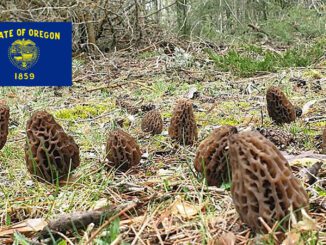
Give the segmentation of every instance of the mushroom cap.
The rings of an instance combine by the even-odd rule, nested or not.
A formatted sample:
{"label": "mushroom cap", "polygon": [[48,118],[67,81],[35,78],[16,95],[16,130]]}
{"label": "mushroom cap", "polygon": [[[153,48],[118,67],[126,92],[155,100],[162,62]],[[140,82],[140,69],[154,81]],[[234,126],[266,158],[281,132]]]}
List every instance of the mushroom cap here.
{"label": "mushroom cap", "polygon": [[160,112],[157,110],[152,110],[148,112],[147,112],[144,116],[141,123],[141,128],[143,132],[150,132],[153,134],[159,134],[162,132],[163,128],[163,121]]}
{"label": "mushroom cap", "polygon": [[61,126],[57,123],[52,115],[45,111],[37,111],[31,116],[26,125],[27,138],[25,148],[25,158],[27,167],[29,171],[37,180],[52,183],[56,183],[57,180],[64,180],[69,176],[71,171],[78,167],[80,163],[79,148],[72,137],[66,134]]}
{"label": "mushroom cap", "polygon": [[193,112],[192,103],[191,101],[184,99],[179,99],[176,104],[173,111],[171,120],[168,131],[170,137],[175,140],[182,144],[188,145],[192,145],[196,141],[198,137],[198,132],[195,117]]}
{"label": "mushroom cap", "polygon": [[200,172],[206,177],[207,183],[210,186],[220,186],[224,182],[229,182],[231,175],[231,169],[229,165],[228,142],[228,137],[233,134],[237,133],[237,129],[232,126],[222,126],[212,131],[207,138],[202,141],[198,147],[194,163],[195,169]]}
{"label": "mushroom cap", "polygon": [[[274,144],[265,138],[258,132],[243,132],[229,137],[229,147],[230,161],[232,172],[232,182],[231,193],[236,209],[242,220],[254,230],[260,232],[267,232],[262,224],[259,220],[260,216],[271,228],[276,221],[282,221],[281,225],[284,226],[287,222],[290,206],[295,211],[308,205],[308,195],[297,178],[293,174],[287,161]],[[300,219],[300,212],[296,212],[297,218]]]}
{"label": "mushroom cap", "polygon": [[289,123],[296,120],[296,113],[301,114],[297,110],[287,98],[283,92],[277,87],[272,86],[268,89],[266,94],[267,106],[268,113],[271,118],[276,124],[280,124]]}
{"label": "mushroom cap", "polygon": [[6,143],[9,130],[9,123],[10,111],[9,107],[5,104],[4,103],[0,103],[0,150],[4,147],[5,143]]}
{"label": "mushroom cap", "polygon": [[106,151],[110,166],[115,167],[122,171],[126,171],[132,167],[139,164],[141,157],[141,152],[139,146],[133,137],[127,133],[120,129],[117,129],[110,132],[107,141]]}

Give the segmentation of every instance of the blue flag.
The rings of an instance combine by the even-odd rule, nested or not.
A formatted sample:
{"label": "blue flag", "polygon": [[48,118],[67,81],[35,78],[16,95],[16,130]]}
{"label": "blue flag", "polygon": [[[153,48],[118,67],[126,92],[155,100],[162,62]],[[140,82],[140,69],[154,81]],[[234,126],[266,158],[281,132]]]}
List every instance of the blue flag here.
{"label": "blue flag", "polygon": [[0,22],[0,86],[72,86],[72,23],[66,22]]}

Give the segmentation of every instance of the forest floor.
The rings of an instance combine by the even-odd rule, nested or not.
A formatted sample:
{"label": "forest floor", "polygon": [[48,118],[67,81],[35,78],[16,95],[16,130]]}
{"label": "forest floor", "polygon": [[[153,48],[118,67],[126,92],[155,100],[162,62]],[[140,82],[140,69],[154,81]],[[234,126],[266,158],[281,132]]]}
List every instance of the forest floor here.
{"label": "forest floor", "polygon": [[[128,211],[122,213],[119,218],[107,223],[93,242],[98,244],[217,244],[218,239],[226,244],[245,244],[251,242],[258,244],[272,244],[273,235],[255,237],[246,224],[241,222],[232,202],[229,182],[219,187],[207,187],[196,173],[193,164],[197,146],[214,127],[227,124],[236,126],[240,129],[257,128],[276,136],[274,141],[290,161],[294,173],[303,182],[310,197],[310,214],[316,226],[305,241],[313,242],[319,237],[319,243],[326,243],[326,197],[325,184],[321,180],[308,185],[304,171],[318,158],[325,162],[326,156],[320,154],[321,133],[326,124],[326,63],[323,59],[311,68],[290,68],[274,73],[259,74],[249,78],[238,78],[227,72],[219,72],[211,61],[201,53],[194,50],[181,53],[181,62],[175,56],[169,56],[160,51],[145,51],[145,52],[106,54],[95,60],[82,55],[73,58],[73,86],[61,88],[38,88],[16,87],[0,88],[1,98],[5,98],[11,110],[10,131],[7,144],[0,153],[0,231],[8,230],[13,224],[30,219],[41,218],[45,220],[54,219],[63,214],[72,214],[79,211],[88,211],[108,206],[117,210],[127,207]],[[40,183],[32,179],[26,168],[24,157],[25,133],[26,122],[34,110],[46,110],[55,116],[56,120],[73,137],[80,147],[81,163],[68,184],[60,187]],[[123,174],[105,170],[105,148],[108,132],[120,125],[136,139],[144,153],[140,165]],[[199,130],[199,140],[194,146],[182,146],[172,142],[167,133],[173,107],[177,99],[183,96],[192,100]],[[275,126],[267,115],[265,96],[266,89],[272,85],[279,86],[294,104],[304,108],[302,117],[289,125]],[[163,134],[153,136],[142,132],[140,126],[142,116],[152,104],[161,111],[164,122]],[[86,231],[59,232],[46,240],[49,244],[55,240],[57,244],[86,244],[98,228],[90,226]],[[0,237],[1,244],[34,239],[37,233],[17,229],[22,235]],[[116,99],[129,102],[139,110],[135,112],[116,105]],[[319,179],[325,178],[326,170],[324,166],[319,172]],[[191,65],[183,65],[182,60],[191,58]],[[301,244],[295,236],[291,236],[293,244]]]}

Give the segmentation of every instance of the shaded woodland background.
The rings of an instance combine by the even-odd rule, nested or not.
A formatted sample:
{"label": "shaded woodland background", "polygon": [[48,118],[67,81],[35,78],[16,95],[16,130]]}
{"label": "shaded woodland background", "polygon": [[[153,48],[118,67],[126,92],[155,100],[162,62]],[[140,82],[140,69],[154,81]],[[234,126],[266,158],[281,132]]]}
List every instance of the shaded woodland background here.
{"label": "shaded woodland background", "polygon": [[201,42],[216,41],[222,42],[251,40],[255,39],[263,42],[274,41],[286,44],[295,43],[299,37],[308,39],[316,37],[325,33],[325,0],[271,0],[267,1],[247,0],[242,1],[234,0],[206,0],[202,1],[194,0],[98,0],[73,1],[59,0],[44,1],[40,0],[24,1],[19,0],[5,1],[1,0],[0,5],[0,21],[72,21],[74,25],[74,37],[73,48],[75,52],[95,50],[103,52],[124,49],[133,49],[146,46],[151,43],[157,43],[174,35]]}
{"label": "shaded woodland background", "polygon": [[[201,175],[196,174],[193,166],[197,146],[216,126],[231,125],[242,129],[257,130],[271,139],[290,163],[293,171],[309,192],[310,214],[314,221],[303,228],[299,226],[286,232],[287,244],[326,244],[325,164],[316,170],[317,182],[311,183],[305,176],[310,170],[310,160],[326,159],[321,153],[322,132],[326,124],[326,55],[326,0],[85,0],[0,0],[0,21],[65,21],[73,23],[73,87],[0,87],[0,98],[5,98],[10,108],[9,139],[0,156],[0,227],[10,235],[0,238],[0,244],[33,244],[39,241],[57,244],[85,244],[94,240],[94,244],[178,244],[223,244],[279,244],[271,234],[257,236],[239,218],[229,192],[231,183],[224,183],[219,187],[207,186]],[[47,110],[76,141],[80,148],[82,165],[75,171],[72,183],[63,186],[50,186],[33,180],[26,168],[23,145],[26,139],[26,122],[35,110]],[[100,228],[89,225],[85,231],[68,230],[64,235],[55,233],[56,237],[43,237],[41,232],[31,232],[23,226],[19,232],[12,231],[12,227],[27,220],[42,219],[43,223],[61,216],[83,212],[92,217],[95,209],[107,207],[113,208],[114,214]],[[107,133],[119,126],[136,138],[144,154],[140,165],[123,176],[105,168]],[[199,132],[198,142],[192,147],[178,146],[169,138],[167,130],[177,98],[186,98],[192,101]],[[281,126],[275,125],[269,117],[266,108],[266,90],[271,86],[278,86],[294,104],[303,110],[302,116],[292,123]],[[141,119],[150,108],[159,108],[163,119],[163,133],[153,136],[141,132]],[[177,211],[180,205],[185,206],[192,214]],[[120,215],[125,208],[129,210],[127,215]]]}

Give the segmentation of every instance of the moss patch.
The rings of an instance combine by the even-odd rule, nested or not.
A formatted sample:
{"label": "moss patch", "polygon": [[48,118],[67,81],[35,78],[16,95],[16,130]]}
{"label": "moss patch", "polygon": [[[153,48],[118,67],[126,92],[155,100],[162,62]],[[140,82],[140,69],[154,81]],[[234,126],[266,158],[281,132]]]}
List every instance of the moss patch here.
{"label": "moss patch", "polygon": [[62,119],[68,120],[85,119],[100,115],[101,114],[106,110],[107,110],[107,106],[101,105],[77,105],[77,106],[70,108],[60,110],[54,113],[55,117]]}

